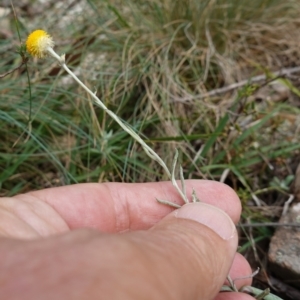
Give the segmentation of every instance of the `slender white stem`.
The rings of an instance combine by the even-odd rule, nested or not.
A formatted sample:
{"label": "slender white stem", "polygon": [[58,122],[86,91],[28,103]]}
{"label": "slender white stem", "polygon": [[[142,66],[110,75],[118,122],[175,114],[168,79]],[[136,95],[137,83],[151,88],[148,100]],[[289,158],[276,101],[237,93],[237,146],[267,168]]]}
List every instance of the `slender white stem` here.
{"label": "slender white stem", "polygon": [[171,173],[168,168],[164,162],[152,148],[150,148],[138,134],[131,128],[125,123],[115,114],[105,106],[103,102],[87,87],[78,78],[68,67],[65,62],[65,55],[59,56],[50,46],[47,50],[51,56],[55,58],[59,63],[64,70],[69,73],[69,74],[93,99],[96,105],[97,105],[101,108],[108,114],[120,125],[122,129],[130,135],[141,145],[148,156],[152,159],[158,162],[163,168],[171,180]]}

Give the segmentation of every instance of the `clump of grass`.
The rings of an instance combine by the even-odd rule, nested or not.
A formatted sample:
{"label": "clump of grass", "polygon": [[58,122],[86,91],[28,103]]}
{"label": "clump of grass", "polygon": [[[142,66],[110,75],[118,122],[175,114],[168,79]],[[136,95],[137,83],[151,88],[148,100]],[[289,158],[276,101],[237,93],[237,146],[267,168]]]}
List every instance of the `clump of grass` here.
{"label": "clump of grass", "polygon": [[[237,190],[246,191],[245,202],[263,188],[269,188],[273,177],[282,181],[293,172],[287,167],[299,149],[299,141],[296,135],[291,136],[299,109],[288,102],[273,103],[264,99],[262,103],[256,101],[253,96],[257,88],[249,85],[239,92],[228,93],[214,98],[201,98],[209,90],[247,78],[266,69],[271,70],[290,65],[293,58],[297,63],[296,43],[300,38],[298,32],[298,7],[294,1],[238,1],[169,1],[121,2],[117,1],[101,2],[91,0],[84,4],[86,15],[75,15],[76,23],[63,18],[69,12],[51,3],[54,12],[45,27],[53,28],[52,34],[56,40],[66,40],[57,45],[57,52],[67,52],[67,60],[86,83],[95,89],[106,105],[134,127],[136,131],[148,138],[148,142],[170,166],[175,147],[179,148],[186,178],[208,178],[216,180],[223,179]],[[1,97],[1,118],[3,125],[0,129],[1,142],[0,157],[2,194],[12,194],[32,189],[77,182],[96,181],[144,181],[161,180],[162,169],[147,158],[131,138],[122,132],[107,115],[91,104],[91,100],[65,77],[63,85],[55,76],[63,77],[52,61],[46,61],[41,68],[38,62],[30,62],[32,97],[32,129],[28,130],[28,85],[22,72],[13,74],[0,81]],[[9,70],[19,63],[19,59],[13,52],[5,51],[2,66],[3,70]],[[46,17],[37,15],[31,26],[21,32],[23,36]],[[4,39],[1,45],[2,49],[12,48],[12,39]],[[281,174],[275,173],[279,163]]]}

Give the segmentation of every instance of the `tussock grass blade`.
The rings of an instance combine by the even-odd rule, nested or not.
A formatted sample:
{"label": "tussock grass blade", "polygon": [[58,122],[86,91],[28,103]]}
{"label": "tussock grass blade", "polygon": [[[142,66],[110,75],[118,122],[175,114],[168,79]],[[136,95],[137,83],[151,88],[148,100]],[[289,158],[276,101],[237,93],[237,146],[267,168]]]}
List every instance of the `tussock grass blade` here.
{"label": "tussock grass blade", "polygon": [[126,20],[122,16],[116,7],[112,4],[111,5],[111,1],[105,1],[107,4],[107,8],[108,6],[109,10],[113,12],[118,19],[118,22],[119,20],[121,26],[125,27],[130,28],[130,26]]}
{"label": "tussock grass blade", "polygon": [[244,186],[248,191],[252,193],[252,190],[248,184],[247,181],[243,175],[242,175],[243,173],[238,170],[235,166],[229,166],[230,170],[236,175],[238,179]]}
{"label": "tussock grass blade", "polygon": [[218,137],[223,133],[226,126],[229,120],[229,116],[227,112],[222,118],[218,124],[218,125],[213,133],[206,142],[201,154],[204,158],[205,157],[210,149],[215,143]]}

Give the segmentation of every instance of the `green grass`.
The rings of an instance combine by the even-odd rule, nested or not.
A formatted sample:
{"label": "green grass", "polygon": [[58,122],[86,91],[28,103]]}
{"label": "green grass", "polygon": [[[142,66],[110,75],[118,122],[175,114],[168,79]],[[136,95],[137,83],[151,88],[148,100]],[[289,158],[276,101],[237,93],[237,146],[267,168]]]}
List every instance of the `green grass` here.
{"label": "green grass", "polygon": [[[276,176],[265,166],[280,160],[288,164],[299,150],[299,139],[291,134],[295,129],[287,124],[283,114],[296,121],[299,109],[288,102],[273,103],[264,99],[261,104],[253,99],[250,85],[237,93],[229,93],[212,98],[200,98],[204,93],[212,89],[261,73],[261,69],[274,70],[291,65],[288,59],[280,60],[288,48],[293,51],[294,44],[288,37],[298,33],[297,15],[300,9],[295,1],[251,1],[230,2],[226,1],[91,1],[84,2],[86,14],[66,19],[72,8],[56,8],[54,3],[40,15],[31,20],[26,15],[19,19],[22,39],[26,39],[27,33],[34,28],[50,29],[57,45],[55,50],[61,53],[66,52],[71,65],[80,75],[81,79],[94,89],[107,106],[134,127],[170,165],[175,147],[181,150],[181,162],[187,178],[207,178],[218,180],[226,168],[230,170],[227,180],[235,189],[246,189],[251,193],[269,186],[265,179]],[[91,104],[91,99],[57,69],[54,62],[50,59],[37,61],[30,60],[28,67],[31,81],[33,126],[28,128],[29,104],[29,89],[24,69],[0,80],[1,101],[0,106],[0,135],[2,142],[0,146],[1,194],[13,194],[47,186],[94,181],[144,181],[166,179],[160,167],[150,161],[137,144],[128,136],[106,115]],[[10,29],[15,35],[9,39],[2,39],[0,44],[4,58],[1,62],[1,73],[7,72],[21,61],[13,51],[18,41],[13,19]],[[283,180],[292,172],[287,168],[278,179]],[[36,9],[38,4],[33,1],[32,8]],[[45,23],[45,15],[49,16],[49,22]]]}
{"label": "green grass", "polygon": [[[180,160],[186,178],[223,179],[238,192],[244,207],[243,219],[251,217],[256,221],[265,220],[263,211],[254,213],[250,205],[256,195],[269,206],[286,201],[300,148],[300,139],[296,129],[299,118],[299,106],[295,105],[299,91],[290,79],[280,81],[291,91],[288,98],[273,102],[271,89],[260,102],[254,97],[266,84],[261,81],[261,87],[252,85],[213,97],[201,97],[209,91],[260,74],[265,70],[268,76],[274,71],[299,64],[298,46],[300,41],[299,20],[300,6],[296,0],[280,0],[227,1],[199,0],[102,1],[91,0],[83,2],[84,12],[76,15],[76,5],[58,7],[56,1],[49,1],[49,6],[32,17],[17,9],[21,36],[24,42],[31,29],[44,28],[54,37],[57,53],[66,53],[69,65],[90,88],[95,90],[104,103],[143,136],[170,167],[176,147],[180,150]],[[60,71],[52,58],[38,61],[31,59],[28,64],[32,97],[32,125],[28,126],[30,111],[29,88],[24,68],[0,80],[0,195],[10,195],[47,187],[82,182],[98,182],[113,181],[136,182],[155,181],[167,179],[161,167],[147,157],[139,145],[126,134],[102,111],[93,105],[90,97]],[[20,63],[20,57],[14,51],[18,45],[18,37],[13,18],[8,29],[13,35],[0,39],[0,74],[9,71]],[[40,9],[42,5],[33,0],[31,6],[32,11]],[[256,240],[269,236],[258,230]],[[243,249],[249,249],[246,243]]]}

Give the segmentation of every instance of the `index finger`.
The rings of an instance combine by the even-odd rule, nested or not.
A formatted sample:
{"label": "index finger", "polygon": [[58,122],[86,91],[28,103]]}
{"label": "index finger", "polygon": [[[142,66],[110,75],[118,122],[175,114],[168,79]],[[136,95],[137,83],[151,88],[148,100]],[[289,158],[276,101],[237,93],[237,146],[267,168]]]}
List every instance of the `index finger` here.
{"label": "index finger", "polygon": [[[81,228],[85,227],[98,229],[104,232],[121,232],[129,230],[136,230],[147,229],[155,224],[174,209],[168,206],[158,203],[155,198],[165,199],[178,204],[184,204],[178,193],[169,181],[167,182],[143,183],[100,183],[79,184],[68,186],[53,188],[32,192],[22,195],[22,197],[29,197],[45,202],[56,210],[58,214],[62,217],[71,229]],[[241,209],[240,200],[234,191],[227,185],[217,182],[205,180],[186,180],[186,188],[188,196],[191,197],[192,189],[194,189],[201,201],[214,205],[224,210],[232,219],[235,223],[239,220]]]}

